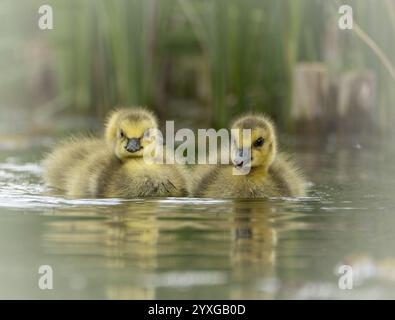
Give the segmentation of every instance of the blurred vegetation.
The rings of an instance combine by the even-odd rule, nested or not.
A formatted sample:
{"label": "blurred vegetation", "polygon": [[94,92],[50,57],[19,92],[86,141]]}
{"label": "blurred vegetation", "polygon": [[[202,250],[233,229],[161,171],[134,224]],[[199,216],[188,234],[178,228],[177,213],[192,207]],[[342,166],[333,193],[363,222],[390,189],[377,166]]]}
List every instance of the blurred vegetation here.
{"label": "blurred vegetation", "polygon": [[[272,115],[281,126],[287,127],[290,122],[289,110],[292,96],[292,73],[294,65],[299,61],[325,62],[333,73],[354,69],[372,69],[377,76],[378,92],[377,118],[384,124],[393,118],[394,90],[394,81],[375,53],[352,30],[338,31],[337,43],[331,43],[330,28],[337,25],[339,2],[330,0],[112,0],[51,0],[46,2],[53,6],[55,30],[35,33],[48,48],[44,55],[53,72],[53,93],[46,101],[47,109],[92,114],[101,117],[111,108],[117,105],[146,105],[156,110],[161,116],[169,119],[171,114],[182,116],[187,107],[196,110],[192,117],[201,118],[216,127],[225,126],[234,115],[247,110],[263,111]],[[393,35],[395,30],[395,0],[367,1],[351,0],[346,3],[353,6],[355,22],[373,39],[383,52],[395,62],[395,43]],[[332,46],[336,48],[334,57],[328,57],[327,52]],[[38,1],[29,2],[30,8],[38,7],[42,4]]]}

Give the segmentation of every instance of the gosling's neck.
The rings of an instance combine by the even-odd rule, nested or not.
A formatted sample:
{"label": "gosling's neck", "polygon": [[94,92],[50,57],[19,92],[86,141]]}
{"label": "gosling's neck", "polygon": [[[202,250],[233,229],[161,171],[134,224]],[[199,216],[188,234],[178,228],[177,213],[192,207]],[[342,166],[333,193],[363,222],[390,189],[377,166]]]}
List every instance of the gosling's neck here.
{"label": "gosling's neck", "polygon": [[246,177],[251,178],[257,177],[261,178],[267,176],[269,173],[269,169],[272,164],[274,161],[274,157],[270,159],[269,159],[266,161],[265,161],[259,165],[251,167],[249,172],[246,176]]}
{"label": "gosling's neck", "polygon": [[140,156],[129,157],[119,158],[119,159],[122,163],[133,162],[144,162],[147,164],[157,163],[161,163],[163,160],[163,151],[159,145],[155,145],[152,150],[148,151],[147,150],[148,154],[146,155],[144,154]]}
{"label": "gosling's neck", "polygon": [[246,175],[246,177],[251,178],[259,176],[260,177],[265,176],[268,174],[269,168],[268,166],[255,166],[250,168],[250,172]]}

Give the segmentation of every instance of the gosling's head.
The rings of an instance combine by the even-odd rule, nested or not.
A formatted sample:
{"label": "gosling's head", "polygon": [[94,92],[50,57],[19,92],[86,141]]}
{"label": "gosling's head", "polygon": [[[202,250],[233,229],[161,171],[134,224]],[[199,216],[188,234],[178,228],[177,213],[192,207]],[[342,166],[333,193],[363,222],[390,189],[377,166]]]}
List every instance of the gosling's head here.
{"label": "gosling's head", "polygon": [[121,160],[133,157],[142,157],[144,153],[144,148],[150,144],[156,142],[155,137],[158,125],[156,118],[153,113],[143,108],[137,107],[125,108],[118,109],[111,113],[106,124],[105,139],[114,151],[115,155]]}
{"label": "gosling's head", "polygon": [[[234,166],[239,167],[249,166],[252,168],[257,167],[261,167],[267,170],[274,160],[276,153],[276,146],[277,146],[274,126],[270,119],[262,115],[256,115],[252,114],[236,119],[230,128],[239,130],[232,130],[232,155]],[[250,129],[251,134],[249,135],[247,130],[245,135],[243,129]]]}

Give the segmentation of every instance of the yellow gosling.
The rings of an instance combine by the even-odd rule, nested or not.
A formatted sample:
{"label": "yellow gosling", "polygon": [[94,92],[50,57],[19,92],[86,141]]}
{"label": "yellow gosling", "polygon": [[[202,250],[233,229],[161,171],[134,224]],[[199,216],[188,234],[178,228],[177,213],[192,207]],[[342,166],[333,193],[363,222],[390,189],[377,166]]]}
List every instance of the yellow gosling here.
{"label": "yellow gosling", "polygon": [[154,161],[147,163],[143,157],[145,147],[156,143],[156,137],[157,121],[155,116],[150,112],[142,108],[122,108],[113,112],[107,121],[104,139],[92,138],[87,137],[80,140],[67,141],[53,151],[44,162],[44,179],[49,186],[65,192],[68,196],[77,197],[120,197],[125,198],[148,197],[183,196],[187,194],[185,183],[181,170],[175,165],[158,164]]}
{"label": "yellow gosling", "polygon": [[[232,125],[232,129],[239,129],[239,134],[232,137],[232,151],[234,155],[233,165],[218,165],[204,166],[195,170],[195,180],[199,181],[190,189],[191,195],[197,197],[224,198],[254,198],[287,196],[296,197],[305,195],[305,182],[299,171],[292,162],[287,155],[277,152],[277,139],[273,123],[266,117],[262,115],[246,115],[236,120]],[[250,166],[250,170],[248,174],[234,175],[234,168],[242,170],[246,166]],[[251,129],[251,135],[250,140],[243,136],[243,129]]]}

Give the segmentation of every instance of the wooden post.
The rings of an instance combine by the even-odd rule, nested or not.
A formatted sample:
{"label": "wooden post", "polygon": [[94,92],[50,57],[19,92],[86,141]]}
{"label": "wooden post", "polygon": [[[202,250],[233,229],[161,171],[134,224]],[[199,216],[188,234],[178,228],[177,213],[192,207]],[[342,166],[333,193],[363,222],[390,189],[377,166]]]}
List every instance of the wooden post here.
{"label": "wooden post", "polygon": [[342,74],[337,81],[337,89],[338,93],[337,98],[337,107],[338,129],[338,133],[349,132],[355,133],[366,132],[370,132],[374,126],[374,108],[376,97],[376,79],[372,71],[352,71]]}
{"label": "wooden post", "polygon": [[293,91],[291,117],[295,124],[295,131],[313,135],[331,134],[336,133],[339,135],[352,133],[371,132],[374,127],[374,109],[376,97],[376,79],[373,71],[352,71],[336,76],[329,76],[326,66],[322,63],[302,63],[295,66],[293,77]]}
{"label": "wooden post", "polygon": [[296,64],[293,74],[293,88],[292,101],[291,118],[295,121],[296,125],[295,128],[297,132],[310,132],[308,133],[320,132],[322,128],[322,123],[325,119],[327,99],[329,90],[329,79],[326,67],[321,63],[302,63],[297,65]]}

